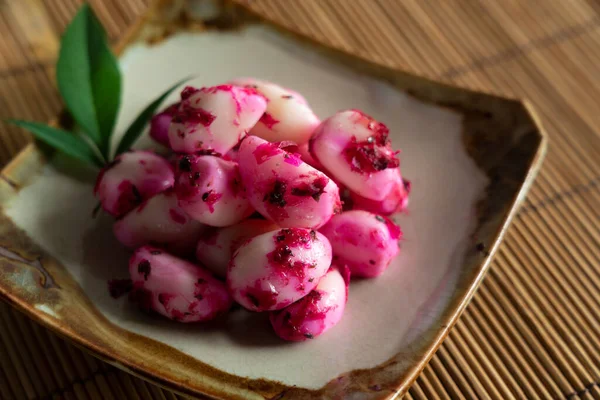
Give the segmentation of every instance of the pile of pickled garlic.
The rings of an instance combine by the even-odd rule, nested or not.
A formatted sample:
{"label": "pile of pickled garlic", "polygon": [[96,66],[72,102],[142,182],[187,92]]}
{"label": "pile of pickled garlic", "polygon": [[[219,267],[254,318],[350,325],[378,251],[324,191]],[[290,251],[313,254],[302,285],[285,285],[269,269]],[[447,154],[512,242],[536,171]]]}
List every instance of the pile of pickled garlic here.
{"label": "pile of pickled garlic", "polygon": [[202,88],[184,87],[178,103],[171,105],[152,118],[150,136],[172,150],[167,158],[150,151],[131,151],[120,155],[100,172],[94,191],[105,211],[115,217],[114,234],[122,244],[135,250],[129,262],[130,279],[109,281],[110,293],[116,297],[125,293],[142,309],[179,322],[207,321],[227,312],[235,302],[252,312],[268,312],[273,329],[279,337],[293,342],[316,338],[338,323],[342,317],[347,300],[350,277],[373,278],[383,273],[398,252],[401,230],[388,216],[406,209],[410,184],[401,177],[397,153],[391,147],[387,127],[359,110],[344,110],[321,122],[300,94],[275,84],[253,79],[238,79],[223,85]]}

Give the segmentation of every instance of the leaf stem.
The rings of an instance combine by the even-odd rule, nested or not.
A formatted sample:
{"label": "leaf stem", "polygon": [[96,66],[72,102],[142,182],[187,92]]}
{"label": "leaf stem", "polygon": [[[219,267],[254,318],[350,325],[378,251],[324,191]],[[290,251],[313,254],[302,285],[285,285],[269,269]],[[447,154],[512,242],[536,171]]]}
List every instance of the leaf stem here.
{"label": "leaf stem", "polygon": [[143,132],[146,125],[151,119],[158,108],[162,103],[174,90],[185,82],[191,79],[193,77],[188,77],[181,80],[170,87],[157,98],[148,105],[133,121],[128,128],[118,144],[115,156],[116,156],[130,149],[131,147]]}

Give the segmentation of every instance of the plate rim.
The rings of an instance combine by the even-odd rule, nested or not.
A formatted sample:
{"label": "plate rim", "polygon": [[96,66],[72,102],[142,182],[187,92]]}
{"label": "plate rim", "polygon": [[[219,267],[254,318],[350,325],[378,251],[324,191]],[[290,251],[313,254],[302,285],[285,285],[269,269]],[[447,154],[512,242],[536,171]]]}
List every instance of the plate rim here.
{"label": "plate rim", "polygon": [[[487,96],[495,101],[512,102],[521,107],[531,120],[538,136],[539,142],[533,156],[527,166],[527,173],[511,201],[509,210],[504,216],[493,236],[493,242],[488,254],[477,268],[477,276],[461,294],[447,305],[447,310],[439,317],[444,326],[436,335],[424,354],[397,379],[400,381],[391,397],[404,394],[422,371],[446,338],[479,287],[504,236],[506,231],[517,214],[520,204],[529,190],[540,168],[548,146],[547,134],[534,107],[528,100],[508,97],[477,90],[473,90],[435,80],[409,71],[377,64],[361,56],[320,42],[290,27],[285,26],[254,11],[245,0],[215,0],[222,5],[234,7],[234,11],[247,12],[255,18],[257,23],[268,25],[285,35],[291,34],[294,38],[328,52],[338,53],[342,57],[357,59],[372,65],[375,69],[385,69],[391,74],[401,75],[408,79],[422,80],[427,84],[458,92]],[[111,354],[110,349],[100,348],[89,340],[74,333],[49,318],[47,314],[8,292],[4,286],[0,285],[0,298],[35,321],[72,343],[108,363],[169,390],[188,396],[208,395],[213,396],[228,395],[224,392],[215,393],[208,389],[204,393],[185,386],[185,382],[176,382],[161,377],[157,370],[149,371],[139,366],[126,361],[117,354]],[[114,48],[119,56],[127,46],[136,42],[138,36],[145,25],[160,8],[173,0],[154,0],[150,6],[133,24],[120,39]],[[13,179],[17,169],[30,158],[36,156],[38,147],[35,142],[31,142],[20,151],[0,172],[0,178],[14,190],[12,186],[19,179]],[[58,119],[52,119],[51,124],[58,125]],[[257,394],[261,392],[252,391]]]}

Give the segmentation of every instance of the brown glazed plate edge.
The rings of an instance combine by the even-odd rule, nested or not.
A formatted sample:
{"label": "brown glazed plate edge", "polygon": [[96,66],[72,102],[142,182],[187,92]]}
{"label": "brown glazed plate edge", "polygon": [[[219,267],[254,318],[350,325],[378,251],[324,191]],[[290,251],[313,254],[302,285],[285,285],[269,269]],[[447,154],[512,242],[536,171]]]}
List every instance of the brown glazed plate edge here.
{"label": "brown glazed plate edge", "polygon": [[[476,162],[491,178],[488,198],[502,191],[509,193],[499,205],[488,199],[481,202],[477,239],[486,244],[483,252],[474,250],[464,262],[470,264],[461,280],[469,284],[455,291],[436,328],[421,341],[424,345],[404,354],[398,354],[375,368],[347,372],[318,390],[289,387],[278,382],[243,378],[226,373],[183,354],[168,346],[124,330],[109,322],[93,305],[63,267],[29,240],[6,216],[1,215],[0,297],[36,321],[107,362],[168,389],[189,396],[206,395],[219,398],[313,399],[318,398],[337,398],[358,392],[372,399],[392,398],[405,393],[446,337],[479,286],[508,226],[515,216],[541,165],[547,146],[546,135],[532,106],[527,102],[459,88],[374,63],[359,56],[323,44],[253,12],[245,1],[220,1],[223,19],[216,25],[233,24],[234,28],[246,23],[266,24],[305,43],[315,50],[346,63],[361,71],[385,80],[419,99],[458,110],[466,116],[464,143]],[[14,195],[46,162],[45,153],[35,144],[29,144],[1,171],[0,200]],[[160,13],[176,1],[158,0],[134,25],[115,48],[119,52],[142,36],[144,25],[155,24],[164,35],[183,29],[189,29],[189,21],[184,18],[163,20]],[[39,283],[38,291],[20,290],[7,282],[3,270],[22,268],[26,265]],[[35,307],[35,303],[52,304],[59,309],[69,307],[80,310],[76,317],[57,319]],[[165,369],[156,367],[158,359],[176,366]],[[504,152],[495,163],[488,161],[499,151]]]}

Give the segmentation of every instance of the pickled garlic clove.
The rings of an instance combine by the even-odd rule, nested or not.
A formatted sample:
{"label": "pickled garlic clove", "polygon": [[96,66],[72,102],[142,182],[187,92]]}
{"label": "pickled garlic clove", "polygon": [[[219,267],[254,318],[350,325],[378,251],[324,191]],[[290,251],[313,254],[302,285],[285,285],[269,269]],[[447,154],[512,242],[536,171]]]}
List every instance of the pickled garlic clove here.
{"label": "pickled garlic clove", "polygon": [[323,173],[315,169],[301,160],[298,154],[289,153],[282,149],[276,144],[270,143],[255,136],[249,136],[241,142],[239,154],[239,166],[243,184],[247,191],[247,195],[250,202],[259,213],[283,227],[318,228],[327,222],[341,207],[338,186]]}
{"label": "pickled garlic clove", "polygon": [[146,311],[154,311],[170,319],[180,322],[193,322],[208,321],[225,312],[232,306],[232,300],[224,284],[212,276],[208,271],[203,268],[169,254],[158,248],[145,246],[136,250],[129,263],[129,270],[133,285],[130,298]]}
{"label": "pickled garlic clove", "polygon": [[349,198],[352,205],[352,209],[365,210],[380,215],[387,216],[407,210],[409,199],[409,195],[411,187],[410,181],[401,178],[398,170],[397,179],[389,194],[382,200],[374,200],[363,197],[351,192],[349,194]]}
{"label": "pickled garlic clove", "polygon": [[149,151],[130,151],[120,155],[102,169],[98,175],[94,190],[95,195],[106,212],[118,218],[124,215],[154,195],[163,191],[172,186],[174,182],[174,172],[172,167],[166,159]]}
{"label": "pickled garlic clove", "polygon": [[127,247],[134,248],[149,244],[160,246],[175,254],[182,255],[194,254],[195,248],[199,238],[206,226],[190,218],[178,205],[177,197],[172,190],[168,190],[151,198],[116,222],[113,227],[113,231],[116,238]]}
{"label": "pickled garlic clove", "polygon": [[179,206],[192,218],[210,226],[222,227],[235,224],[246,218],[254,211],[246,195],[246,191],[242,185],[239,169],[237,163],[208,155],[203,156],[185,155],[180,157],[176,171],[175,188]]}
{"label": "pickled garlic clove", "polygon": [[270,312],[270,322],[275,332],[280,338],[290,341],[304,341],[321,335],[338,323],[342,318],[347,300],[349,279],[349,273],[342,274],[337,268],[332,267],[309,294],[296,302],[282,309]]}
{"label": "pickled garlic clove", "polygon": [[327,271],[331,263],[331,246],[327,240],[322,234],[308,229],[294,228],[286,228],[263,234],[250,239],[239,247],[231,259],[227,274],[227,285],[233,298],[244,307],[252,311],[270,311],[283,308],[302,298],[312,290]]}
{"label": "pickled garlic clove", "polygon": [[209,228],[201,235],[196,251],[196,258],[212,272],[218,277],[225,278],[227,273],[227,268],[232,256],[239,246],[243,244],[246,240],[264,233],[278,229],[277,225],[270,221],[258,219],[247,219],[235,225],[223,228]]}
{"label": "pickled garlic clove", "polygon": [[195,153],[199,151],[211,151],[223,155],[233,148],[258,121],[266,110],[267,102],[263,96],[254,90],[230,85],[220,85],[198,89],[188,86],[181,93],[181,102],[172,119],[169,129],[169,140],[171,148],[176,152],[189,153]]}
{"label": "pickled garlic clove", "polygon": [[310,140],[309,147],[310,153],[322,166],[331,177],[362,197],[374,200],[382,200],[393,190],[395,176],[399,165],[397,154],[391,147],[388,137],[389,132],[387,127],[358,110],[346,110],[338,113],[324,121],[315,131]]}
{"label": "pickled garlic clove", "polygon": [[334,262],[347,265],[350,269],[352,276],[369,278],[378,276],[382,274],[399,251],[398,243],[402,236],[400,228],[389,219],[366,211],[358,210],[344,212],[333,217],[320,231],[330,242],[334,256]]}
{"label": "pickled garlic clove", "polygon": [[318,118],[310,108],[305,98],[296,92],[273,83],[250,78],[242,78],[231,81],[231,83],[256,90],[266,97],[268,101],[266,110],[256,125],[248,133],[272,142],[293,141],[299,144],[306,143],[320,122]]}
{"label": "pickled garlic clove", "polygon": [[170,147],[169,138],[168,132],[171,121],[175,113],[179,107],[180,103],[175,103],[153,116],[150,123],[150,128],[149,135],[156,141],[166,147]]}

